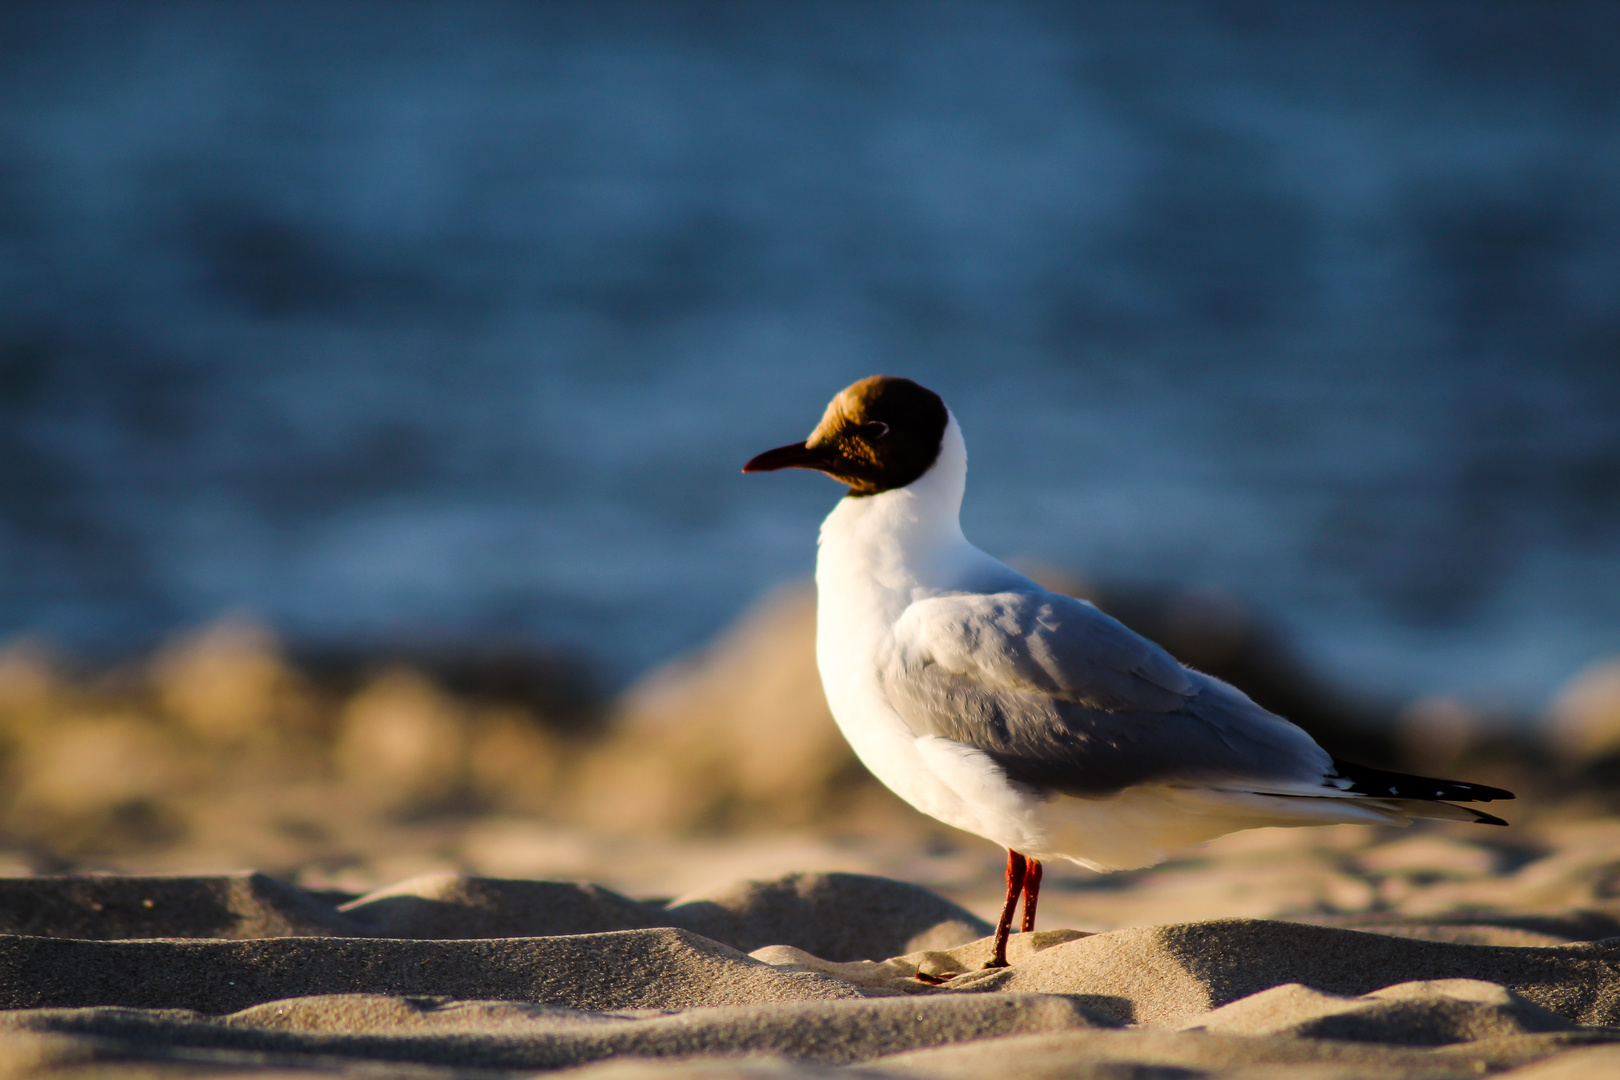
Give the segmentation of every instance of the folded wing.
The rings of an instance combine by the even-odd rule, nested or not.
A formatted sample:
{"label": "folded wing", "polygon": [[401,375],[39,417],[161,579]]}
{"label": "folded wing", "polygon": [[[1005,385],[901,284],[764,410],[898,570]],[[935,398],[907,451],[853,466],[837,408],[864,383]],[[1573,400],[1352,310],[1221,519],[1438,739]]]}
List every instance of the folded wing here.
{"label": "folded wing", "polygon": [[893,653],[882,660],[881,676],[890,701],[916,734],[940,736],[984,751],[1017,783],[1073,795],[1101,795],[1144,783],[1234,784],[1289,794],[1320,791],[1333,761],[1304,731],[1262,709],[1233,687],[1183,667],[1169,654],[1090,605],[1031,585],[1028,589],[935,597],[913,603],[895,624]]}

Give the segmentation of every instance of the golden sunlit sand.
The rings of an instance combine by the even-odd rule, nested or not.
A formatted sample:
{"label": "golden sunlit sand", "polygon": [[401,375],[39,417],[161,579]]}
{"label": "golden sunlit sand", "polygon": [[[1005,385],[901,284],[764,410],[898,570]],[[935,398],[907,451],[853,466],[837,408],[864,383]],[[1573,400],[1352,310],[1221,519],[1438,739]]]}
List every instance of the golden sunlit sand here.
{"label": "golden sunlit sand", "polygon": [[832,726],[814,680],[808,596],[792,589],[768,599],[702,653],[651,675],[616,698],[551,716],[530,700],[453,689],[427,669],[386,661],[338,682],[284,656],[272,636],[248,621],[228,621],[170,645],[147,663],[87,674],[25,642],[0,657],[0,725],[6,778],[0,907],[0,1059],[17,1075],[148,1073],[483,1075],[577,1068],[592,1076],[990,1075],[1051,1076],[1605,1076],[1619,1066],[1620,924],[1620,825],[1604,777],[1613,702],[1606,668],[1582,678],[1558,701],[1549,745],[1451,722],[1446,740],[1391,735],[1392,752],[1446,754],[1449,773],[1519,789],[1508,830],[1455,824],[1258,830],[1229,836],[1148,870],[1110,876],[1053,868],[1034,934],[1014,936],[1007,970],[981,970],[1002,891],[1000,850],[916,816],[864,776]]}

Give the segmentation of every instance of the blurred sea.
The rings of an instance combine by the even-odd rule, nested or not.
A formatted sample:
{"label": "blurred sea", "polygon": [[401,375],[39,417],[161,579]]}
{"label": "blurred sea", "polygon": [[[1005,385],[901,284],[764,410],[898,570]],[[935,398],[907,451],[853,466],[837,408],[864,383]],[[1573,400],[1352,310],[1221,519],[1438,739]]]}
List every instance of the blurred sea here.
{"label": "blurred sea", "polygon": [[253,611],[296,642],[523,640],[584,651],[617,680],[706,639],[765,587],[810,573],[816,525],[838,490],[821,476],[741,477],[747,456],[807,433],[834,390],[873,371],[910,375],[944,393],[964,425],[973,462],[964,526],[982,547],[1092,576],[1230,593],[1268,613],[1327,671],[1371,691],[1533,704],[1584,663],[1620,650],[1620,6],[1581,3],[645,4],[52,3],[0,7],[0,635],[41,634],[71,649],[119,653],[227,611]]}

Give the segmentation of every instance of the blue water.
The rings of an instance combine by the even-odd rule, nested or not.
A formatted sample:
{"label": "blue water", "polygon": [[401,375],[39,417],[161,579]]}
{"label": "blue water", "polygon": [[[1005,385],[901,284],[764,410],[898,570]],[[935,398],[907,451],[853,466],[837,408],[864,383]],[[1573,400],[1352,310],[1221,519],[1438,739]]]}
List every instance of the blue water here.
{"label": "blue water", "polygon": [[1620,651],[1620,63],[1620,8],[1602,4],[171,4],[54,4],[0,8],[0,634],[40,633],[74,649],[128,650],[228,610],[254,611],[297,641],[525,639],[589,652],[617,679],[703,640],[765,587],[810,572],[815,527],[838,489],[816,475],[740,476],[748,455],[807,433],[832,391],[875,370],[910,375],[943,392],[964,424],[973,461],[965,526],[982,547],[1108,578],[1229,592],[1272,614],[1327,671],[1376,691],[1534,704],[1584,662]]}

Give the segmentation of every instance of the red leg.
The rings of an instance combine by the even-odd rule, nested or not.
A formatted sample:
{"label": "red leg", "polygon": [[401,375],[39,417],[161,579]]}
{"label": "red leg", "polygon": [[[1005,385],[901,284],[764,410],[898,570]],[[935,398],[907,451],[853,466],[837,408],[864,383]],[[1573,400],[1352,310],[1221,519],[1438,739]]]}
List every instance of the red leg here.
{"label": "red leg", "polygon": [[1006,876],[1007,891],[1003,909],[995,932],[993,957],[985,964],[985,968],[999,968],[1008,966],[1006,955],[1006,947],[1013,917],[1024,884],[1026,872],[1026,860],[1024,856],[1009,849]]}
{"label": "red leg", "polygon": [[1027,869],[1023,887],[1023,913],[1021,932],[1028,933],[1034,930],[1038,898],[1043,872],[1041,861],[1031,858],[1027,862]]}

